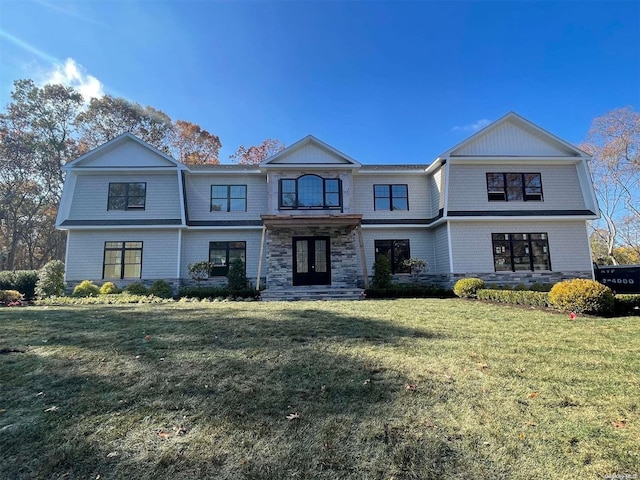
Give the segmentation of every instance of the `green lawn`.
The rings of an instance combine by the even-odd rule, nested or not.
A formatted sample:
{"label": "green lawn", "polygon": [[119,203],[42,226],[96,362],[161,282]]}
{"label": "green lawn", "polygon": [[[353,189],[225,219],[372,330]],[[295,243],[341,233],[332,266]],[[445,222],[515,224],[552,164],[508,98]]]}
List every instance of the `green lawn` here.
{"label": "green lawn", "polygon": [[340,302],[175,304],[5,308],[0,310],[0,457],[0,479],[184,479],[191,478],[304,479],[487,479],[640,478],[640,331],[638,318],[581,318],[571,322],[567,315],[453,299]]}

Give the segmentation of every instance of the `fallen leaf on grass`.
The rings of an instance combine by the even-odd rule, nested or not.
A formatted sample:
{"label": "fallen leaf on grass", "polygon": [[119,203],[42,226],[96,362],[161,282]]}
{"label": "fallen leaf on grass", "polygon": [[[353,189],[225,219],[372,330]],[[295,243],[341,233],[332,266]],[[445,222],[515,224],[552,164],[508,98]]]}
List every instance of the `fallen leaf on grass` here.
{"label": "fallen leaf on grass", "polygon": [[54,405],[44,410],[44,412],[53,412],[58,410],[59,408],[59,407]]}
{"label": "fallen leaf on grass", "polygon": [[113,458],[119,456],[119,453],[117,451],[113,451],[107,454],[107,458]]}
{"label": "fallen leaf on grass", "polygon": [[519,433],[518,437],[520,440],[524,440],[526,436],[525,433],[521,432],[522,433]]}
{"label": "fallen leaf on grass", "polygon": [[415,392],[417,389],[417,385],[415,384],[405,384],[404,388],[408,391]]}
{"label": "fallen leaf on grass", "polygon": [[292,413],[286,416],[286,420],[287,419],[291,421],[292,420],[296,420],[300,419],[300,415],[296,412],[297,413]]}
{"label": "fallen leaf on grass", "polygon": [[41,391],[39,392],[35,395],[36,397],[41,396],[45,395],[44,394],[44,393],[45,392]]}
{"label": "fallen leaf on grass", "polygon": [[613,427],[623,429],[627,427],[627,420],[625,419],[618,419],[617,421],[611,422]]}
{"label": "fallen leaf on grass", "polygon": [[166,439],[170,438],[172,435],[171,433],[163,430],[162,430],[157,433],[157,435],[158,437]]}
{"label": "fallen leaf on grass", "polygon": [[368,385],[370,383],[370,379],[366,379],[365,381],[364,379],[363,385]]}
{"label": "fallen leaf on grass", "polygon": [[481,363],[483,364],[478,364],[480,368],[480,369],[484,370],[489,368],[489,366],[485,363]]}
{"label": "fallen leaf on grass", "polygon": [[531,399],[537,398],[540,394],[539,392],[532,392],[527,396]]}
{"label": "fallen leaf on grass", "polygon": [[177,436],[181,436],[185,434],[186,434],[187,430],[183,427],[182,426],[178,426],[174,428],[175,434]]}

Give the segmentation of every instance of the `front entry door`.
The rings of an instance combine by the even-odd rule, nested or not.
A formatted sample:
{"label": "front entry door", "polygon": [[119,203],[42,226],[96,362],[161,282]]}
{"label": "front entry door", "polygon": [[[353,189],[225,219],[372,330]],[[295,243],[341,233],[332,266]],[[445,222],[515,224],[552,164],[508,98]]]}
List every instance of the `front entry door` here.
{"label": "front entry door", "polygon": [[331,285],[330,260],[330,237],[293,237],[293,285]]}

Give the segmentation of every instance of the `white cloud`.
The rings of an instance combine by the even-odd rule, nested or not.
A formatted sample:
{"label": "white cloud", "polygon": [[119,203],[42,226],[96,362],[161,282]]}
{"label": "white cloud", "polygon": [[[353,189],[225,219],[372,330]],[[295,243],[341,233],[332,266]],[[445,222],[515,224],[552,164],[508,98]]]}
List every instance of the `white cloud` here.
{"label": "white cloud", "polygon": [[451,131],[457,131],[474,132],[479,130],[485,127],[491,123],[491,120],[486,119],[482,119],[468,125],[460,126],[456,126],[451,129]]}
{"label": "white cloud", "polygon": [[86,103],[92,98],[98,98],[104,95],[104,85],[95,77],[88,74],[84,68],[71,58],[68,58],[63,65],[55,64],[52,71],[45,75],[44,84],[60,84],[73,87],[81,93]]}

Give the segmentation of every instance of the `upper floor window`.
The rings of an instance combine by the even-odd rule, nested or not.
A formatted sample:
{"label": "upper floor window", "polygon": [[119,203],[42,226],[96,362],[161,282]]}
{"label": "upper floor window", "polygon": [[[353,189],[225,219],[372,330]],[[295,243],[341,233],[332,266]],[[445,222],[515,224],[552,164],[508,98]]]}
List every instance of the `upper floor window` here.
{"label": "upper floor window", "polygon": [[109,183],[108,202],[108,210],[128,210],[132,209],[143,210],[145,209],[146,194],[146,183],[142,182],[137,182],[135,183]]}
{"label": "upper floor window", "polygon": [[143,243],[139,242],[106,241],[104,249],[103,272],[103,278],[121,279],[126,278],[141,278],[142,255]]}
{"label": "upper floor window", "polygon": [[280,179],[279,209],[340,209],[342,204],[341,191],[341,181],[338,179],[328,179],[320,177],[316,175],[308,174],[295,179]]}
{"label": "upper floor window", "polygon": [[209,261],[211,265],[209,276],[226,276],[229,271],[229,266],[236,258],[240,258],[245,264],[245,270],[246,268],[246,242],[242,241],[232,242],[223,241],[225,242],[210,242],[209,247]]}
{"label": "upper floor window", "polygon": [[387,256],[392,270],[392,274],[401,273],[410,273],[410,268],[404,265],[404,261],[410,259],[410,248],[409,240],[374,240],[375,250],[375,259],[382,255]]}
{"label": "upper floor window", "polygon": [[542,191],[541,178],[540,173],[486,173],[488,197],[488,201],[543,201]]}
{"label": "upper floor window", "polygon": [[225,212],[242,211],[246,211],[247,207],[247,185],[211,185],[211,202],[210,211],[220,211]]}
{"label": "upper floor window", "polygon": [[495,271],[522,271],[551,270],[550,257],[549,253],[548,238],[546,233],[534,233],[508,234],[501,233],[497,234],[492,234],[494,261]]}
{"label": "upper floor window", "polygon": [[409,210],[408,199],[408,188],[406,184],[383,184],[379,185],[374,185],[374,210]]}

